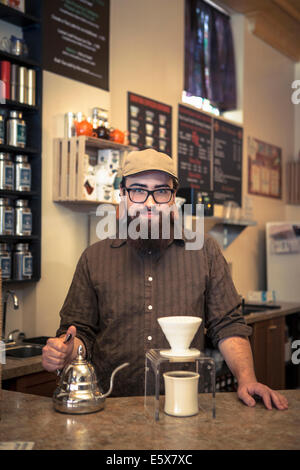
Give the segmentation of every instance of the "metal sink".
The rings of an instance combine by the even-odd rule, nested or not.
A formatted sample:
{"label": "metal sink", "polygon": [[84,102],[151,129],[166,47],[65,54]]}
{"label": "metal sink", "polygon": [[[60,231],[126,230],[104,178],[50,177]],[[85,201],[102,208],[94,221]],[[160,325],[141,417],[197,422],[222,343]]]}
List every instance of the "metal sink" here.
{"label": "metal sink", "polygon": [[25,344],[24,345],[12,346],[6,346],[6,356],[18,358],[25,358],[32,357],[40,355],[42,355],[42,351],[43,345]]}

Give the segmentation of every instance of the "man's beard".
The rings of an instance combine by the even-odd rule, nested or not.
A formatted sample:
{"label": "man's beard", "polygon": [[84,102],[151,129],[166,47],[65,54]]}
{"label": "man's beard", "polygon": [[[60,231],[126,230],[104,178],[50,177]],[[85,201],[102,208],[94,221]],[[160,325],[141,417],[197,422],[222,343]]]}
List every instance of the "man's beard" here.
{"label": "man's beard", "polygon": [[[141,254],[145,254],[150,251],[153,253],[162,253],[166,249],[170,242],[174,237],[174,216],[173,212],[170,213],[169,220],[170,230],[167,237],[163,232],[163,227],[166,227],[163,224],[163,216],[162,212],[156,212],[154,209],[154,217],[149,219],[142,222],[145,231],[148,226],[147,238],[142,238],[142,236],[136,239],[131,238],[128,231],[128,237],[127,241],[129,245],[133,247],[137,252]],[[133,216],[127,215],[127,229],[132,221],[138,217],[138,215]],[[152,225],[154,235],[157,238],[151,238],[151,227]],[[141,226],[139,223],[136,228],[136,232],[141,231]],[[159,217],[155,217],[156,213]]]}

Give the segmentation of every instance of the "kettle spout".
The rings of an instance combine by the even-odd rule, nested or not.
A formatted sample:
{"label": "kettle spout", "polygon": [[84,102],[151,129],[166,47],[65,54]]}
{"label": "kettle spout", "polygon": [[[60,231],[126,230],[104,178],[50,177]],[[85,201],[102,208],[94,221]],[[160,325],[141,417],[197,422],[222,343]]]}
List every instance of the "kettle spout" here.
{"label": "kettle spout", "polygon": [[103,394],[102,397],[105,398],[111,394],[113,387],[113,383],[115,374],[120,370],[123,368],[128,366],[130,364],[128,363],[123,363],[123,364],[117,367],[113,372],[111,376],[110,383],[110,387],[107,393]]}

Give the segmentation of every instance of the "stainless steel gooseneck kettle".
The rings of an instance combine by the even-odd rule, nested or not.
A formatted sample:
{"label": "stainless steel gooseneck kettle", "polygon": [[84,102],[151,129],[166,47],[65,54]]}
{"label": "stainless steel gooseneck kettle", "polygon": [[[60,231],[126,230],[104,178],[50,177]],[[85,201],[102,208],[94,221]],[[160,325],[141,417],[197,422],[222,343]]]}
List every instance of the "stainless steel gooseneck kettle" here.
{"label": "stainless steel gooseneck kettle", "polygon": [[94,368],[91,363],[83,358],[83,347],[80,345],[78,349],[78,354],[74,361],[65,367],[60,378],[58,386],[53,395],[53,404],[55,410],[63,413],[78,414],[90,413],[99,411],[105,407],[105,398],[112,393],[114,376],[121,369],[129,365],[129,363],[124,363],[115,369],[111,376],[110,383],[110,387],[107,393],[101,393]]}

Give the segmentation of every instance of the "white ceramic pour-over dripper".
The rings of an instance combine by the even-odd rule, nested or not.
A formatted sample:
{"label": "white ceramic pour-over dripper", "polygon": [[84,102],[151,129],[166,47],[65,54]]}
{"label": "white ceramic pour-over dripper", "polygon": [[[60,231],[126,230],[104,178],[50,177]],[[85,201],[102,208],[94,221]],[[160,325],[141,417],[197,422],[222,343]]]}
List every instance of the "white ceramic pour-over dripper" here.
{"label": "white ceramic pour-over dripper", "polygon": [[202,318],[191,316],[168,316],[166,317],[162,317],[157,320],[165,335],[171,347],[171,350],[164,350],[160,351],[161,355],[169,357],[196,357],[200,355],[200,351],[194,348],[190,349],[189,347],[202,321]]}

